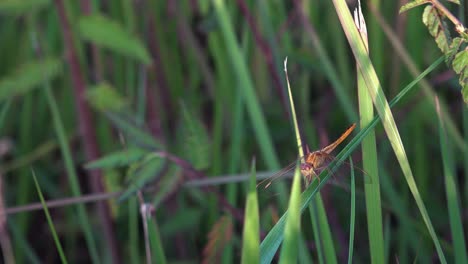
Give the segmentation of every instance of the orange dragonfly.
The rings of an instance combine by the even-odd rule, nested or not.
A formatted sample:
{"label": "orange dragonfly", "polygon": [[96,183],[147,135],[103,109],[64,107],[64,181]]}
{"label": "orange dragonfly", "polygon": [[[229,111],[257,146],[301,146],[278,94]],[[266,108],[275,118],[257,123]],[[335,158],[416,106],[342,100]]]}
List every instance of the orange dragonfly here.
{"label": "orange dragonfly", "polygon": [[[323,169],[326,169],[329,164],[334,158],[331,154],[332,151],[348,137],[355,128],[356,124],[354,123],[335,141],[329,145],[321,149],[311,152],[307,148],[307,152],[303,158],[304,158],[300,165],[300,170],[302,175],[310,182],[316,177],[320,182],[320,178],[318,176]],[[282,170],[270,177],[271,181],[264,187],[268,188],[275,179],[285,174],[291,170],[296,166],[297,162],[293,162],[286,167]],[[267,179],[265,179],[256,186],[258,186],[263,184]],[[367,173],[361,169],[358,169],[362,172],[367,175]],[[366,176],[366,181],[368,178]]]}

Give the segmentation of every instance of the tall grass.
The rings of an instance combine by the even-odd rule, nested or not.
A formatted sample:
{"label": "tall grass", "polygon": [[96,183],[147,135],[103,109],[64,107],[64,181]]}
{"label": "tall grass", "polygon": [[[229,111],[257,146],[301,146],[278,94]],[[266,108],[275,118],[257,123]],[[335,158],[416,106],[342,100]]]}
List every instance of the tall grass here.
{"label": "tall grass", "polygon": [[[465,217],[468,185],[466,180],[468,115],[460,91],[459,78],[440,64],[444,60],[421,20],[421,12],[417,10],[396,16],[399,1],[368,1],[364,7],[369,36],[368,45],[354,23],[345,1],[208,1],[96,1],[29,0],[0,2],[0,128],[0,177],[3,185],[0,228],[0,241],[12,241],[11,247],[1,244],[3,261],[14,259],[19,263],[61,262],[112,263],[170,262],[197,263],[313,262],[328,263],[443,262],[466,263]],[[296,169],[293,182],[284,177],[272,179],[269,189],[255,184],[256,177],[273,175],[288,164],[296,164],[306,145],[315,150],[334,140],[344,128],[359,121],[359,128],[335,150],[335,157],[317,179],[300,186],[300,172]],[[282,70],[284,57],[288,58],[288,80]],[[41,188],[36,188],[29,168],[33,168]],[[42,194],[39,200],[34,190]]]}

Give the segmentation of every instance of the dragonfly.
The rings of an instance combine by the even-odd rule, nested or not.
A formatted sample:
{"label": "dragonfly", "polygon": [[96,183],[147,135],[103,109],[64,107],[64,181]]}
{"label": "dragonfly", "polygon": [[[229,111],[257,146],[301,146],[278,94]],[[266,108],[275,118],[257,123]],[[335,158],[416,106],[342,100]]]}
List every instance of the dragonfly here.
{"label": "dragonfly", "polygon": [[[353,123],[337,140],[327,146],[315,151],[310,152],[307,146],[307,153],[302,157],[298,159],[302,160],[300,166],[300,170],[302,175],[310,182],[316,177],[320,182],[320,177],[318,176],[323,170],[327,168],[330,163],[334,158],[331,152],[347,138],[352,132],[355,128],[357,124]],[[296,167],[297,163],[297,160],[269,178],[264,180],[257,185],[258,186],[262,185],[265,181],[271,179],[269,183],[264,188],[268,188],[274,180],[282,176]],[[367,176],[367,173],[361,169],[358,169],[361,171]],[[366,180],[371,180],[367,177],[366,177]]]}

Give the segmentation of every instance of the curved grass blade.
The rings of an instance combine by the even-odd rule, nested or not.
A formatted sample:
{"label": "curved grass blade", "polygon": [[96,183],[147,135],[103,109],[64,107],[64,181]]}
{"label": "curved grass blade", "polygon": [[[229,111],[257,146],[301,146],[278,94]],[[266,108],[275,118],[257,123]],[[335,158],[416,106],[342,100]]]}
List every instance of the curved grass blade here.
{"label": "curved grass blade", "polygon": [[446,263],[445,257],[424,203],[419,193],[400,135],[388,103],[381,86],[374,68],[366,51],[365,47],[354,23],[347,5],[344,0],[333,0],[334,5],[343,28],[359,67],[361,73],[365,81],[368,92],[372,98],[375,107],[382,120],[383,125],[406,180],[418,207],[435,246],[441,263]]}

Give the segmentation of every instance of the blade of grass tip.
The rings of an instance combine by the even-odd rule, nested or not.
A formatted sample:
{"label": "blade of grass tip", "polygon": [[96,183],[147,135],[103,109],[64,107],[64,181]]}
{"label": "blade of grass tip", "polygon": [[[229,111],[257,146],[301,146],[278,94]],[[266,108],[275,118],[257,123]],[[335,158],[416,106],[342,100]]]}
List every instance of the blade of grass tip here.
{"label": "blade of grass tip", "polygon": [[438,97],[435,97],[436,108],[439,121],[439,128],[441,152],[444,174],[447,199],[447,204],[449,213],[450,227],[453,239],[454,249],[455,263],[468,263],[468,260],[465,241],[459,201],[460,197],[457,188],[458,184],[455,175],[455,166],[453,156],[453,151],[450,140],[448,139],[443,117],[440,110]]}
{"label": "blade of grass tip", "polygon": [[355,222],[355,178],[353,165],[352,158],[350,157],[349,161],[351,169],[351,199],[350,222],[350,226],[349,233],[350,231],[349,240],[348,259],[348,263],[350,264],[352,263],[353,255],[354,240]]}
{"label": "blade of grass tip", "polygon": [[299,251],[298,249],[298,245],[300,237],[300,225],[301,221],[300,204],[301,182],[301,176],[300,171],[298,166],[295,171],[289,205],[287,215],[284,233],[284,242],[281,250],[280,259],[279,263],[296,263],[297,261]]}
{"label": "blade of grass tip", "polygon": [[[282,241],[284,232],[285,217],[286,213],[285,213],[271,230],[262,242],[260,246],[261,263],[269,263],[272,261],[273,257]],[[320,177],[331,171],[333,173],[336,169],[336,164],[342,163],[360,143],[364,137],[368,135],[369,132],[373,130],[380,120],[380,116],[375,116],[371,123],[366,127],[363,128],[343,149],[336,157],[336,158],[329,166],[330,170],[324,170]],[[394,106],[407,94],[415,88],[417,83],[444,61],[444,57],[442,56],[433,63],[413,81],[400,91],[390,103],[390,107]],[[301,212],[305,209],[318,191],[326,182],[328,178],[328,174],[325,178],[321,178],[321,183],[313,182],[309,186],[303,193],[301,197],[302,202],[301,205]]]}
{"label": "blade of grass tip", "polygon": [[423,219],[430,234],[441,262],[446,264],[446,259],[426,208],[418,190],[400,135],[388,103],[386,99],[375,71],[373,67],[364,45],[355,25],[345,0],[333,0],[334,5],[347,38],[365,81],[369,93],[373,101],[379,115],[382,119],[382,122],[388,138],[390,142],[412,194],[421,213]]}
{"label": "blade of grass tip", "polygon": [[[376,143],[375,132],[373,129],[362,141],[362,152],[363,168],[369,175],[372,183],[364,184],[366,205],[370,255],[372,263],[384,263],[384,246],[382,220],[380,186],[378,172],[377,150]],[[365,82],[358,65],[357,66],[358,98],[361,121],[361,127],[365,127],[372,121],[374,114],[372,99],[369,94]],[[359,0],[357,9],[354,12],[354,20],[364,44],[367,52],[369,52],[367,37],[367,31],[366,24],[364,19]]]}
{"label": "blade of grass tip", "polygon": [[249,193],[247,194],[245,214],[244,227],[243,233],[242,254],[241,263],[258,263],[260,259],[259,252],[259,247],[260,243],[259,234],[260,227],[259,226],[259,215],[258,200],[256,184],[256,178],[255,157],[252,161],[251,169],[251,173],[249,183]]}
{"label": "blade of grass tip", "polygon": [[31,171],[36,188],[45,214],[50,229],[58,252],[62,263],[68,263],[66,258],[61,244],[55,229],[54,225],[44,198],[39,184],[35,175],[34,170],[31,169]]}

